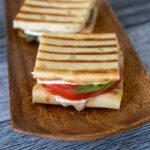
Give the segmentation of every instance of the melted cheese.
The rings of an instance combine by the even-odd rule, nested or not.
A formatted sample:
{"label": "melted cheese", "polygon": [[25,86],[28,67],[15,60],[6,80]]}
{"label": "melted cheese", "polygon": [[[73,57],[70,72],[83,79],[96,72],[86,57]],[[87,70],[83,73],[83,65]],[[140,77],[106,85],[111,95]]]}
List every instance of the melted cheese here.
{"label": "melted cheese", "polygon": [[[71,101],[62,97],[54,95],[56,101],[61,105],[65,107],[69,106],[73,106],[77,111],[80,111],[84,109],[86,105],[86,103],[88,99],[85,99],[77,101],[72,101],[71,99]],[[41,81],[37,80],[38,84],[69,84],[76,85],[76,83],[73,83],[61,80],[46,81]]]}
{"label": "melted cheese", "polygon": [[77,101],[71,101],[59,96],[54,96],[56,101],[61,105],[64,107],[71,106],[72,106],[78,111],[80,111],[84,109],[86,105],[88,99],[85,99]]}

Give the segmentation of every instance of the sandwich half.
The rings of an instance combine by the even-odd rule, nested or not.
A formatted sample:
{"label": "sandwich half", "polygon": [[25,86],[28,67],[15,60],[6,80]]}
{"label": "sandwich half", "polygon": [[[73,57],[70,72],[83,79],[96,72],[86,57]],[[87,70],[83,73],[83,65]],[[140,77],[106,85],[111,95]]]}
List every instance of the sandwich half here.
{"label": "sandwich half", "polygon": [[122,51],[120,50],[116,34],[112,33],[104,34],[52,34],[44,33],[40,40],[40,44],[37,55],[35,66],[33,73],[33,77],[37,80],[37,84],[33,87],[33,103],[42,103],[56,105],[69,106],[73,106],[79,111],[83,110],[86,107],[108,108],[115,109],[120,109],[121,101],[123,93],[123,58]]}
{"label": "sandwich half", "polygon": [[15,28],[22,30],[21,31],[20,35],[29,39],[30,40],[35,38],[41,36],[43,32],[58,33],[73,33],[84,32],[89,33],[93,31],[96,20],[97,15],[98,13],[98,9],[96,5],[96,0],[25,0],[22,6],[16,16],[13,22],[14,29]]}

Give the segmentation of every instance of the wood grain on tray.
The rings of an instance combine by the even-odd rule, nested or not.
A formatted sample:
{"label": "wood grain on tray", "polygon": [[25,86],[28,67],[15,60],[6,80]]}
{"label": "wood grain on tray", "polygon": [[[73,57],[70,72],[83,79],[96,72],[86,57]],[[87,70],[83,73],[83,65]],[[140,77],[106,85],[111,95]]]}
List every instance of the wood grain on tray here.
{"label": "wood grain on tray", "polygon": [[72,140],[87,140],[98,139],[106,137],[124,131],[131,129],[145,122],[150,121],[150,95],[149,91],[150,87],[150,80],[146,73],[144,67],[131,44],[128,39],[126,35],[115,16],[112,10],[108,4],[105,0],[100,0],[99,5],[100,9],[95,31],[97,33],[116,32],[118,35],[121,48],[124,52],[125,62],[124,89],[124,93],[122,105],[120,111],[115,110],[99,109],[85,109],[84,111],[80,112],[75,111],[74,109],[70,107],[64,108],[60,106],[54,106],[38,104],[32,104],[32,95],[31,95],[33,84],[34,86],[35,82],[32,77],[31,72],[33,70],[38,44],[34,44],[28,43],[22,39],[18,35],[18,31],[13,29],[12,25],[12,21],[18,10],[20,5],[21,5],[21,1],[17,0],[6,0],[6,9],[10,12],[6,11],[7,23],[7,36],[8,54],[9,76],[10,89],[11,107],[11,118],[12,128],[16,131],[22,133],[26,133],[40,136],[50,138]]}

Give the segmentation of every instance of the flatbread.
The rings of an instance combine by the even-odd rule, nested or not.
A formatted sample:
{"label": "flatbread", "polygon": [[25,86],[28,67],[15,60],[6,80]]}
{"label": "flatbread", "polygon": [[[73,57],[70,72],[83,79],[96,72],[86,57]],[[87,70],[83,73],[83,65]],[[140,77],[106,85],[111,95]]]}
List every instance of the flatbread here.
{"label": "flatbread", "polygon": [[[98,6],[95,6],[94,10],[94,14],[92,16],[91,20],[88,21],[88,25],[84,27],[82,31],[79,32],[82,33],[92,33],[94,29],[96,23],[96,19],[98,14]],[[37,40],[37,42],[41,41],[39,40],[43,33],[44,32],[38,31],[31,31],[25,30],[27,31],[20,30],[19,35],[20,37],[24,38],[28,37],[25,35],[29,35],[33,36],[38,37]]]}
{"label": "flatbread", "polygon": [[120,60],[119,54],[120,50],[116,34],[113,33],[103,34],[52,34],[44,33],[41,38],[35,66],[33,74],[33,77],[38,80],[41,81],[62,80],[79,84],[86,84],[90,83],[95,84],[100,84],[112,81],[120,80],[119,67],[119,58]]}
{"label": "flatbread", "polygon": [[68,1],[70,0],[62,1],[51,1],[41,0],[43,1],[37,0],[25,0],[25,1],[22,6],[15,18],[13,24],[14,28],[18,28],[24,31],[29,30],[27,31],[44,32],[72,33],[76,33],[82,31],[82,29],[84,29],[86,23],[90,15],[90,11],[92,10],[95,5],[95,0],[79,1]]}

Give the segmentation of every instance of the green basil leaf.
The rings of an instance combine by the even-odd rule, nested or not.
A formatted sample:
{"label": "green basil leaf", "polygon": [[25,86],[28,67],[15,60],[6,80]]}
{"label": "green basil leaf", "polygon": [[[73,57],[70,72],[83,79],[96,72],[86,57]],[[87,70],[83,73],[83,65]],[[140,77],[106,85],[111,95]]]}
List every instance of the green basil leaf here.
{"label": "green basil leaf", "polygon": [[93,85],[95,84],[88,84],[80,86],[78,89],[74,89],[72,90],[76,93],[85,93],[94,92],[107,88],[111,87],[114,83],[114,81],[110,81],[112,82],[109,82],[105,84]]}

